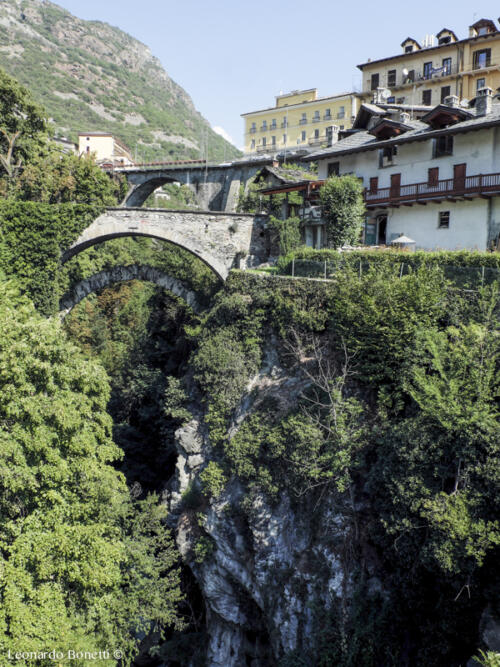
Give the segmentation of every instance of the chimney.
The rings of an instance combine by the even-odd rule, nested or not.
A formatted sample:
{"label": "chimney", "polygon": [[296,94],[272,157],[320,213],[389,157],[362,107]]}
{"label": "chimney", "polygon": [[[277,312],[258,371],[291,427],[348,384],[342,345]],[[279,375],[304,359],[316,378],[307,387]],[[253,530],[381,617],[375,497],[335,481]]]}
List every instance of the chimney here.
{"label": "chimney", "polygon": [[328,147],[330,147],[334,145],[338,140],[339,128],[339,126],[335,125],[331,125],[326,128],[326,132],[328,139]]}
{"label": "chimney", "polygon": [[477,93],[475,105],[476,112],[476,116],[485,116],[491,113],[492,109],[493,99],[493,93],[492,89],[488,87],[478,89]]}
{"label": "chimney", "polygon": [[444,98],[444,104],[450,107],[455,108],[459,107],[459,97],[455,95],[451,95]]}
{"label": "chimney", "polygon": [[400,122],[406,124],[410,121],[410,117],[411,118],[409,113],[402,111],[400,113]]}

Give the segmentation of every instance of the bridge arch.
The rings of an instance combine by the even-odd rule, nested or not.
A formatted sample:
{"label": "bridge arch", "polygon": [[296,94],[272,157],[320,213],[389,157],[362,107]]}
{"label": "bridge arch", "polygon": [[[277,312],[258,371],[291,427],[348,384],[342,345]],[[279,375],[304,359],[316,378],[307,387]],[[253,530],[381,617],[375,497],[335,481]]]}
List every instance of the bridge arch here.
{"label": "bridge arch", "polygon": [[170,183],[179,183],[182,185],[187,185],[193,192],[196,198],[198,194],[193,184],[189,182],[189,179],[183,178],[184,174],[180,174],[176,179],[171,176],[156,176],[137,184],[132,185],[121,205],[128,208],[138,208],[142,207],[150,195],[160,186]]}
{"label": "bridge arch", "polygon": [[183,248],[202,261],[224,282],[230,269],[238,263],[240,255],[248,255],[253,229],[253,216],[194,211],[190,212],[161,209],[131,209],[115,208],[109,209],[88,226],[71,246],[62,253],[61,260],[63,264],[72,257],[87,248],[113,238],[128,236],[144,236],[161,239]]}
{"label": "bridge arch", "polygon": [[150,282],[166,289],[183,300],[198,314],[202,309],[196,293],[181,281],[153,267],[144,265],[131,265],[129,266],[115,266],[108,270],[101,271],[86,279],[80,281],[67,291],[60,300],[59,307],[59,314],[63,318],[79,303],[90,294],[116,283],[132,280],[140,280]]}

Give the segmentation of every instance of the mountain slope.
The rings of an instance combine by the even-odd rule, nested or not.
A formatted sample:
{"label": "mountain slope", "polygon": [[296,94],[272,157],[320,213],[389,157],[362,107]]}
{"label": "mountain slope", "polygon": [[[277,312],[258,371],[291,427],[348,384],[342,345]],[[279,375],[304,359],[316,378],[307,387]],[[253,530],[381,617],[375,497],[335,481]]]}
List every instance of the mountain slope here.
{"label": "mountain slope", "polygon": [[239,151],[211,130],[207,121],[197,112],[189,95],[169,77],[158,60],[145,45],[117,28],[101,22],[80,20],[62,8],[46,0],[3,0],[0,4],[0,66],[29,88],[39,102],[43,104],[54,121],[58,135],[76,140],[78,131],[110,131],[122,140],[139,159],[144,161],[177,158],[183,159],[205,157],[207,142],[209,159],[223,160],[239,155]]}

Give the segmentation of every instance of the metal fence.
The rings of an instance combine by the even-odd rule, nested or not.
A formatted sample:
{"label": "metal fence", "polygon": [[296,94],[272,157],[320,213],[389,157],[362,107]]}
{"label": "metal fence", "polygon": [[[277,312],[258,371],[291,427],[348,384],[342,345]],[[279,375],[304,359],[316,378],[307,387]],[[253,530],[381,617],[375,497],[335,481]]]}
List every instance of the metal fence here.
{"label": "metal fence", "polygon": [[481,286],[491,284],[500,280],[500,269],[495,267],[443,265],[431,263],[416,264],[405,262],[391,264],[372,261],[354,260],[327,260],[323,261],[302,259],[294,259],[284,268],[280,269],[280,274],[296,277],[304,277],[328,280],[334,279],[337,273],[349,269],[356,272],[361,277],[377,267],[392,266],[395,275],[402,277],[419,271],[419,269],[436,267],[443,271],[444,277],[460,287],[466,289],[477,289]]}

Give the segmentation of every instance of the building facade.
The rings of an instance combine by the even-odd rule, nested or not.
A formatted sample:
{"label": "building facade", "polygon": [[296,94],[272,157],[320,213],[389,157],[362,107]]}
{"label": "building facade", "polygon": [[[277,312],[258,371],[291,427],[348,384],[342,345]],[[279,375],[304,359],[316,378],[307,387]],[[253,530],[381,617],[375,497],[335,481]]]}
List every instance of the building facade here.
{"label": "building facade", "polygon": [[319,147],[328,145],[335,141],[338,130],[350,129],[357,110],[357,101],[354,94],[344,94],[318,98],[317,89],[309,89],[276,96],[276,105],[267,109],[242,114],[245,124],[244,135],[245,153],[249,154],[306,151],[315,150]]}
{"label": "building facade", "polygon": [[400,54],[358,65],[362,73],[362,84],[359,96],[361,101],[383,101],[375,98],[377,89],[385,90],[386,100],[390,103],[433,106],[443,102],[447,96],[456,95],[461,100],[471,100],[475,98],[479,89],[489,87],[495,90],[500,86],[500,34],[494,22],[488,19],[481,19],[469,27],[469,37],[460,40],[452,30],[444,28],[434,36],[427,37],[423,44],[408,36],[402,43]]}
{"label": "building facade", "polygon": [[132,156],[128,148],[111,134],[98,132],[92,132],[90,133],[79,133],[78,138],[79,139],[78,150],[78,155],[87,155],[94,154],[97,164],[111,164],[115,166],[125,166],[134,164]]}
{"label": "building facade", "polygon": [[451,96],[417,120],[411,119],[408,113],[395,110],[384,115],[373,113],[371,118],[364,108],[365,129],[360,129],[331,147],[309,155],[303,159],[318,161],[318,179],[324,179],[331,175],[353,173],[363,181],[367,215],[364,238],[366,244],[385,245],[403,234],[416,241],[416,247],[422,249],[473,249],[484,250],[498,243],[500,232],[500,101],[493,98],[491,89],[484,88],[479,91],[474,108],[463,108],[455,96]]}

